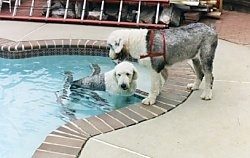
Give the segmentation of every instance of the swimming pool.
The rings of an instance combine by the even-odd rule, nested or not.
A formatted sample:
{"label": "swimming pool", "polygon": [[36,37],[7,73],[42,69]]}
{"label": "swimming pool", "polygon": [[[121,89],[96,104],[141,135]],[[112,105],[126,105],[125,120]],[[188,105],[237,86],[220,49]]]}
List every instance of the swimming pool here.
{"label": "swimming pool", "polygon": [[1,119],[0,124],[1,129],[0,132],[0,158],[14,158],[12,157],[24,158],[31,157],[35,149],[41,144],[44,139],[51,131],[60,126],[73,119],[84,118],[103,113],[135,103],[140,102],[140,98],[133,96],[128,98],[118,97],[114,97],[104,92],[99,92],[97,91],[93,94],[103,99],[96,99],[93,95],[89,95],[77,101],[71,101],[64,106],[57,102],[57,98],[55,92],[61,92],[65,81],[64,71],[69,71],[73,72],[74,79],[78,79],[87,76],[91,75],[92,71],[91,64],[98,64],[101,69],[101,73],[111,70],[115,64],[109,58],[97,56],[71,56],[66,55],[62,56],[48,56],[19,59],[6,59],[0,58],[0,115]]}
{"label": "swimming pool", "polygon": [[[37,149],[33,151],[33,157],[39,158],[50,157],[65,157],[65,155],[77,158],[84,148],[89,139],[97,135],[132,126],[144,121],[160,116],[177,107],[188,98],[191,92],[185,88],[187,84],[194,81],[194,72],[188,63],[184,62],[168,67],[168,83],[163,85],[160,95],[157,98],[156,104],[151,106],[143,106],[140,102],[102,114],[73,121],[70,121],[57,128],[49,127],[52,129]],[[31,155],[25,151],[29,146],[31,151],[35,148],[32,144],[38,145],[33,139],[39,137],[35,135],[51,124],[63,122],[62,119],[69,119],[73,115],[62,115],[65,111],[59,104],[49,107],[55,110],[47,115],[51,115],[57,112],[60,114],[60,122],[41,119],[39,119],[40,111],[36,114],[35,106],[28,110],[22,106],[19,106],[20,109],[16,108],[1,110],[0,116],[4,124],[0,124],[3,129],[0,132],[1,136],[0,157],[17,157]],[[48,56],[52,57],[55,55],[71,55],[84,56],[105,57],[108,61],[108,48],[106,42],[102,40],[74,39],[70,39],[22,41],[17,42],[6,39],[2,39],[3,42],[0,43],[0,62],[1,78],[3,73],[9,70],[2,67],[2,58],[15,60],[25,58],[30,61],[29,57]],[[147,68],[140,66],[136,63],[134,63],[139,73],[138,83],[137,87],[138,89],[136,94],[142,97],[146,97],[150,84],[150,76]],[[29,115],[33,116],[31,120],[24,121],[22,120],[15,120],[18,122],[13,122],[17,116],[25,114],[22,110],[26,110]],[[0,84],[0,102],[4,97],[3,81]],[[32,121],[36,121],[41,127],[37,129],[30,125]],[[17,127],[25,128],[26,132],[21,133],[17,130]],[[7,140],[14,140],[19,139],[16,143],[6,144]],[[40,109],[50,111],[47,105]],[[60,81],[63,81],[63,72],[59,72],[61,76]],[[10,99],[9,105],[14,106],[10,103],[16,99]],[[56,96],[54,95],[53,104],[55,104]],[[23,95],[23,90],[17,93]],[[59,62],[60,60],[55,59],[54,62]],[[58,112],[58,106],[62,111]],[[9,79],[4,81],[9,83]],[[17,115],[18,110],[21,114]],[[13,82],[17,80],[12,78]],[[30,94],[31,98],[35,96]],[[90,73],[92,69],[88,69]],[[46,96],[42,102],[48,97]],[[45,136],[48,132],[44,132]],[[12,116],[9,118],[6,116]],[[26,139],[20,137],[25,137]]]}

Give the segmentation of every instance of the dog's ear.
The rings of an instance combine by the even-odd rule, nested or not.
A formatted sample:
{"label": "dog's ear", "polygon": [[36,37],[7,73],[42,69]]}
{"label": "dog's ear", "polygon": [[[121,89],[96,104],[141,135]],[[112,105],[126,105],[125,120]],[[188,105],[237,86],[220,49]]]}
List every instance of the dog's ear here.
{"label": "dog's ear", "polygon": [[114,70],[113,69],[112,76],[114,80],[114,81],[118,82],[117,78],[116,77],[116,71]]}
{"label": "dog's ear", "polygon": [[119,40],[118,44],[119,42],[119,45],[124,45],[124,40],[123,42],[122,38],[119,38],[118,42]]}
{"label": "dog's ear", "polygon": [[133,71],[133,75],[132,79],[135,80],[138,78],[138,72],[136,68],[134,67]]}
{"label": "dog's ear", "polygon": [[124,40],[123,42],[122,38],[120,38],[114,41],[114,47],[117,48],[122,47],[124,44]]}

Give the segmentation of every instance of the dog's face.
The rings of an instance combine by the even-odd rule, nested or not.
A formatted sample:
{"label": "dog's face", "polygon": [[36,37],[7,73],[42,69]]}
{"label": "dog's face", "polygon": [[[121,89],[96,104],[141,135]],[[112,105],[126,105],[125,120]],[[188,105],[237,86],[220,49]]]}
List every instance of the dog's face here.
{"label": "dog's face", "polygon": [[113,60],[118,59],[120,60],[124,60],[126,57],[126,51],[124,47],[124,41],[122,37],[119,37],[119,33],[115,33],[117,32],[115,31],[111,33],[107,40],[107,44],[110,50],[109,51],[109,57]]}
{"label": "dog's face", "polygon": [[[131,89],[131,85],[132,86],[135,86],[136,83],[135,82],[138,77],[138,74],[136,69],[132,63],[126,61],[119,63],[114,69],[114,75],[115,79],[117,82],[119,89],[123,90],[124,91]],[[132,88],[136,88],[137,87],[132,87]]]}

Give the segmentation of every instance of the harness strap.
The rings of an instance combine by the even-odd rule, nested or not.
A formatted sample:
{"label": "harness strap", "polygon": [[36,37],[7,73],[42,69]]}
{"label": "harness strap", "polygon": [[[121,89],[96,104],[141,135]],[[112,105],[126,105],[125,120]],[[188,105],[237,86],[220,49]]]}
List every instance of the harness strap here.
{"label": "harness strap", "polygon": [[149,53],[146,55],[144,55],[140,56],[140,60],[141,59],[149,57],[156,57],[163,56],[165,63],[166,61],[166,42],[165,35],[163,30],[160,30],[163,40],[163,52],[154,52],[153,54],[153,43],[155,34],[155,30],[151,30],[150,35],[150,41],[149,45],[150,43]]}

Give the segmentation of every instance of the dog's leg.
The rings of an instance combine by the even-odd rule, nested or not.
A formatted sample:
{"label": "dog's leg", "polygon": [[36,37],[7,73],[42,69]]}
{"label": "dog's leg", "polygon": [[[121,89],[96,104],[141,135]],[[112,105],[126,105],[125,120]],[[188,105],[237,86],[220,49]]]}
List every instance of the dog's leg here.
{"label": "dog's leg", "polygon": [[154,104],[156,100],[156,98],[159,94],[160,93],[161,81],[161,74],[156,72],[155,70],[151,69],[151,88],[148,96],[144,99],[142,101],[143,104],[150,105]]}
{"label": "dog's leg", "polygon": [[204,76],[204,72],[203,74],[202,69],[199,58],[198,57],[193,59],[192,60],[196,76],[195,82],[193,83],[188,84],[187,87],[189,89],[194,90],[198,90]]}
{"label": "dog's leg", "polygon": [[211,100],[212,98],[212,89],[213,81],[213,77],[212,73],[205,73],[205,88],[202,94],[201,95],[201,99],[206,100]]}
{"label": "dog's leg", "polygon": [[[207,37],[206,40],[202,46],[201,45],[201,50],[200,57],[201,65],[205,78],[205,88],[202,94],[201,95],[201,99],[206,100],[211,100],[212,98],[212,90],[213,82],[214,78],[212,73],[213,67],[213,63],[215,52],[215,50],[217,46],[217,39],[212,38],[210,39],[214,41],[213,42],[209,41]],[[212,46],[211,44],[212,42]]]}
{"label": "dog's leg", "polygon": [[[161,72],[161,75],[163,79],[163,83],[162,81],[161,86],[163,86],[167,80],[168,76],[168,70],[166,66]],[[161,87],[160,86],[160,88],[161,88]]]}

